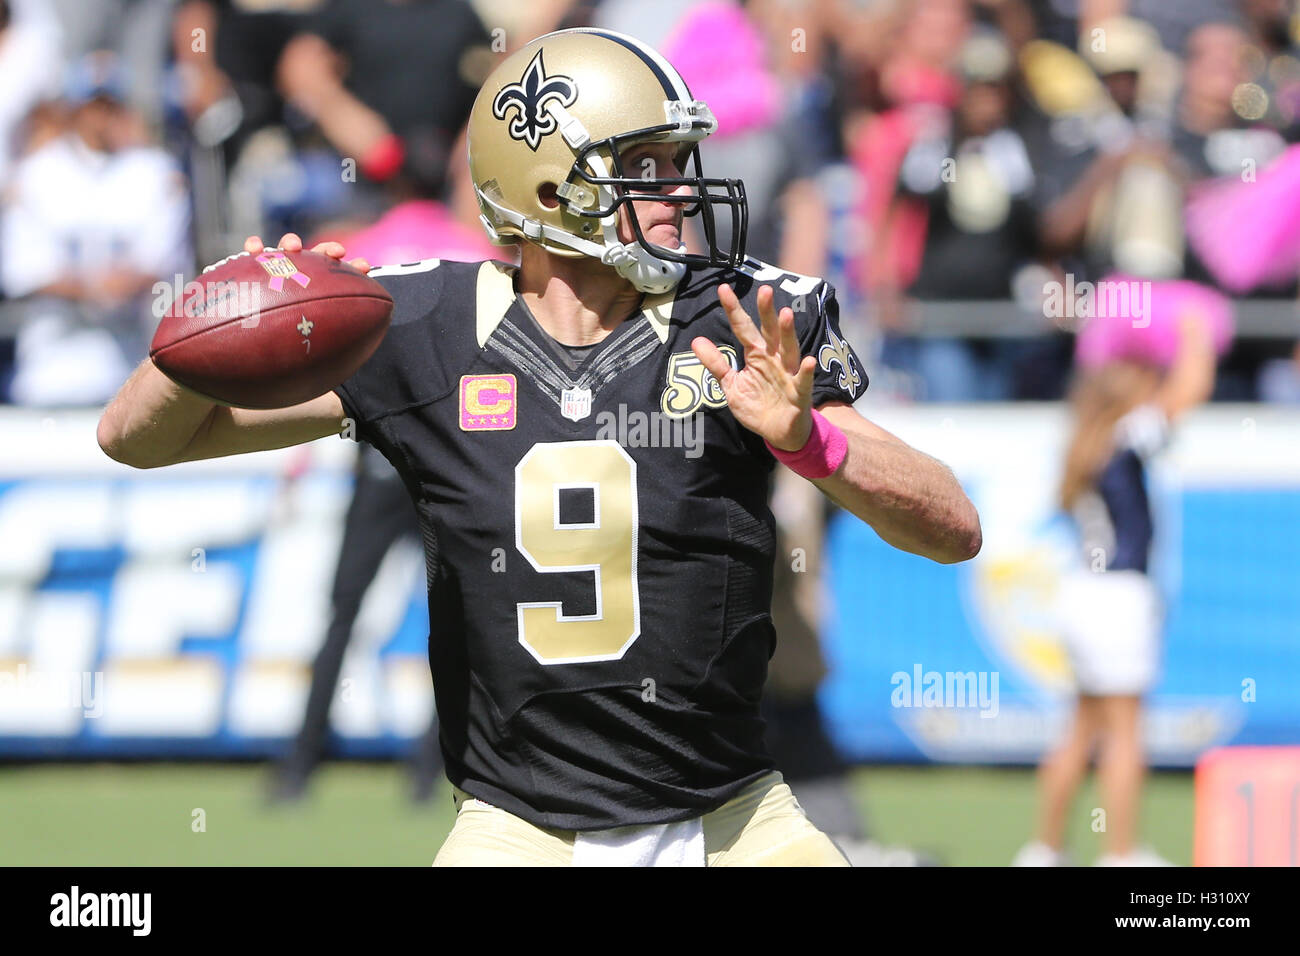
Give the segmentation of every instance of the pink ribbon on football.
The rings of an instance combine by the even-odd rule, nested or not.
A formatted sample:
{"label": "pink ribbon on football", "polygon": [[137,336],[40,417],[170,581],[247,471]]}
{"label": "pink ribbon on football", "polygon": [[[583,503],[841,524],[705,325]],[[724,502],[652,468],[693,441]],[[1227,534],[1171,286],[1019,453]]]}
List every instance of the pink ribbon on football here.
{"label": "pink ribbon on football", "polygon": [[294,271],[285,276],[272,272],[268,285],[272,291],[278,292],[283,289],[284,281],[286,277],[298,283],[302,288],[306,288],[310,282],[310,277],[298,271],[296,267],[284,253],[272,250],[258,255],[255,260],[264,265],[274,262],[286,262]]}

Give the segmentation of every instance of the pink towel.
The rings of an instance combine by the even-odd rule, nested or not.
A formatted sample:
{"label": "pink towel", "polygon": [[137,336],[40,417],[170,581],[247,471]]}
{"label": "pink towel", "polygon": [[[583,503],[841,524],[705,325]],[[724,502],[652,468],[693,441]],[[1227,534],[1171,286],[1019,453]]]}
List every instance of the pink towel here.
{"label": "pink towel", "polygon": [[1230,290],[1241,293],[1258,287],[1285,283],[1295,279],[1300,271],[1300,145],[1290,147],[1252,183],[1235,179],[1210,181],[1195,189],[1186,207],[1185,217],[1190,244],[1219,283]]}
{"label": "pink towel", "polygon": [[335,239],[345,245],[348,257],[363,257],[373,265],[413,263],[427,258],[443,258],[456,261],[478,261],[491,258],[504,259],[508,253],[492,245],[481,232],[467,228],[455,220],[443,204],[429,200],[412,200],[395,206],[374,223],[350,235],[314,237],[316,241]]}
{"label": "pink towel", "polygon": [[771,72],[767,69],[763,37],[739,6],[725,2],[709,2],[694,8],[678,22],[664,45],[663,54],[680,72],[694,97],[707,103],[718,121],[717,135],[723,137],[765,127],[778,119],[781,102],[780,89]]}

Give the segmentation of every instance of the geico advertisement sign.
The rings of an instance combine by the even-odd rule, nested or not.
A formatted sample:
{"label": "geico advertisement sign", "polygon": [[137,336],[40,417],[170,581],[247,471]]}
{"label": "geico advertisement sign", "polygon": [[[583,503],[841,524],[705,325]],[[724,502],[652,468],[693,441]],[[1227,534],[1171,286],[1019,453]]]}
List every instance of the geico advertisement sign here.
{"label": "geico advertisement sign", "polygon": [[[105,459],[94,442],[94,415],[32,415],[8,411],[0,417],[0,442],[22,454],[0,468],[0,638],[0,737],[187,738],[287,736],[296,730],[305,701],[310,665],[328,624],[329,596],[356,450],[351,441],[323,441],[301,448],[141,473]],[[400,630],[425,627],[406,618],[421,603],[422,557],[410,543],[390,551],[361,609],[333,709],[334,729],[347,737],[414,736],[426,727],[432,702],[426,661],[414,641],[401,653],[385,648]]]}

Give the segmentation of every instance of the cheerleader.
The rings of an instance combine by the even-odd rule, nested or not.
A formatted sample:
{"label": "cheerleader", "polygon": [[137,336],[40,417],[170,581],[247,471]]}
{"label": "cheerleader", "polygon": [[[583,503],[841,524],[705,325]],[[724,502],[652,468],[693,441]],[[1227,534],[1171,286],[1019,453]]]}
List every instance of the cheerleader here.
{"label": "cheerleader", "polygon": [[1177,348],[1169,368],[1128,360],[1111,360],[1084,371],[1072,390],[1073,433],[1066,452],[1060,502],[1076,523],[1084,548],[1085,568],[1065,580],[1061,595],[1062,631],[1078,688],[1074,711],[1067,737],[1044,757],[1039,769],[1039,813],[1036,839],[1021,849],[1012,865],[1070,865],[1063,843],[1068,810],[1095,751],[1104,816],[1103,852],[1096,865],[1170,865],[1151,850],[1137,844],[1137,822],[1145,763],[1140,736],[1143,696],[1158,680],[1163,608],[1147,569],[1155,528],[1145,479],[1150,459],[1167,444],[1171,425],[1185,412],[1208,399],[1214,386],[1216,358],[1209,327],[1199,316],[1179,321]]}

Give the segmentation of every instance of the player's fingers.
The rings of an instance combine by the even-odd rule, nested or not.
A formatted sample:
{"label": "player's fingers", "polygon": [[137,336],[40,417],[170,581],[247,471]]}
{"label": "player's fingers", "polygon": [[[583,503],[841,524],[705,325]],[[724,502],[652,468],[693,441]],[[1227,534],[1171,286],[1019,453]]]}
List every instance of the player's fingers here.
{"label": "player's fingers", "polygon": [[246,238],[243,247],[244,251],[252,255],[260,254],[264,250],[264,245],[259,236],[251,236]]}
{"label": "player's fingers", "polygon": [[780,351],[780,333],[777,315],[774,303],[774,293],[770,286],[765,285],[760,288],[757,295],[757,299],[762,335],[769,352],[775,354]]}
{"label": "player's fingers", "polygon": [[762,348],[764,340],[748,314],[744,309],[731,287],[727,283],[718,286],[718,298],[723,307],[733,331],[742,345],[747,348]]}
{"label": "player's fingers", "polygon": [[724,384],[724,379],[732,370],[731,366],[727,359],[714,343],[706,337],[700,336],[692,340],[691,347],[695,355],[720,384]]}
{"label": "player's fingers", "polygon": [[342,259],[346,252],[345,248],[341,243],[334,241],[327,241],[318,244],[311,249],[312,252],[319,253],[337,259]]}
{"label": "player's fingers", "polygon": [[794,312],[787,306],[781,311],[779,319],[780,335],[780,353],[783,365],[790,374],[794,374],[800,369],[800,350],[795,331]]}
{"label": "player's fingers", "polygon": [[373,267],[365,258],[357,257],[349,260],[348,264],[355,268],[362,273],[367,273]]}
{"label": "player's fingers", "polygon": [[811,403],[811,397],[817,363],[816,359],[811,355],[806,357],[799,363],[797,371],[794,376],[795,386],[800,399],[800,404]]}
{"label": "player's fingers", "polygon": [[302,250],[303,246],[301,238],[296,233],[286,233],[281,238],[277,248],[283,251],[290,252],[297,252]]}

